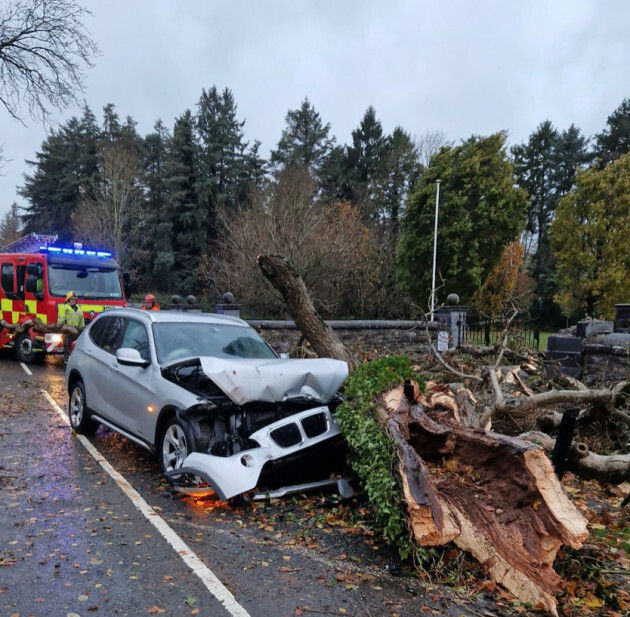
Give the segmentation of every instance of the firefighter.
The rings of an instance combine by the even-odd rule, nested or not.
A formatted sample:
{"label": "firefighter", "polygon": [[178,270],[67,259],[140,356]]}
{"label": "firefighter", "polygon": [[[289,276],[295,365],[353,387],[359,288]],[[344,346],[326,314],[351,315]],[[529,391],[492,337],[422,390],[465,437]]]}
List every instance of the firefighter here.
{"label": "firefighter", "polygon": [[74,291],[69,291],[66,295],[65,304],[59,306],[59,312],[58,323],[62,325],[66,325],[74,328],[79,332],[75,335],[71,333],[64,333],[64,360],[67,361],[71,352],[71,346],[78,336],[78,335],[85,327],[85,321],[83,313],[77,305],[77,297]]}
{"label": "firefighter", "polygon": [[141,310],[151,310],[155,311],[160,310],[159,306],[154,295],[152,294],[147,294],[144,299]]}

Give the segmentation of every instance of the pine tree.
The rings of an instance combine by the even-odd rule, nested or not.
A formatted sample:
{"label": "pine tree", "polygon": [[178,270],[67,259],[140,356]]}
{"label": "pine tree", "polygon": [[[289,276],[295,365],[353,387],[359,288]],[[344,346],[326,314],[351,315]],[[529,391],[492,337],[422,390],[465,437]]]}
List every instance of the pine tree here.
{"label": "pine tree", "polygon": [[167,192],[167,206],[170,213],[174,243],[174,270],[175,276],[174,291],[185,295],[196,293],[195,282],[195,275],[200,259],[206,248],[206,213],[202,203],[198,199],[197,189],[198,183],[196,171],[197,167],[197,147],[194,140],[194,118],[188,109],[183,115],[176,119],[169,147],[166,188]]}
{"label": "pine tree", "polygon": [[304,167],[317,176],[323,164],[334,145],[335,138],[329,138],[330,124],[323,124],[320,115],[306,97],[298,110],[289,110],[285,118],[286,124],[276,149],[271,152],[271,163],[278,169],[283,169],[295,165]]}
{"label": "pine tree", "polygon": [[601,167],[625,154],[630,152],[630,98],[625,98],[621,104],[607,119],[607,127],[600,133],[595,136],[595,153],[599,166]]}
{"label": "pine tree", "polygon": [[72,215],[80,204],[87,185],[98,173],[98,134],[93,115],[86,106],[80,121],[74,116],[57,130],[51,130],[36,156],[36,161],[26,161],[34,170],[32,175],[26,175],[23,187],[19,189],[19,194],[27,200],[23,217],[25,233],[35,232],[57,234],[61,240],[69,240],[73,238]]}
{"label": "pine tree", "polygon": [[232,92],[226,88],[221,94],[214,85],[209,91],[204,89],[197,105],[196,134],[199,146],[198,168],[198,193],[206,210],[206,222],[208,237],[212,239],[217,236],[216,219],[217,207],[236,207],[244,175],[244,150],[246,146],[243,141],[243,131],[244,121],[238,121],[236,117],[237,108]]}
{"label": "pine tree", "polygon": [[170,138],[168,130],[159,119],[154,126],[154,131],[144,138],[143,180],[144,190],[144,198],[142,204],[141,224],[145,230],[140,239],[142,250],[135,261],[143,261],[137,266],[143,266],[149,282],[147,288],[168,292],[172,284],[174,257],[174,247],[172,215],[166,197],[168,145]]}
{"label": "pine tree", "polygon": [[19,239],[22,235],[20,228],[20,222],[19,209],[18,204],[14,202],[9,211],[5,215],[0,222],[0,248],[5,246]]}

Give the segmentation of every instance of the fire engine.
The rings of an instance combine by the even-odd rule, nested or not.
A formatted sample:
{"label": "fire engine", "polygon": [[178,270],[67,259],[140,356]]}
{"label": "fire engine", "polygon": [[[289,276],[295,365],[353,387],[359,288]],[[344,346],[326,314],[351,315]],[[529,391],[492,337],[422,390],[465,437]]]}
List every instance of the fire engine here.
{"label": "fire engine", "polygon": [[72,246],[56,246],[57,236],[32,233],[11,244],[0,249],[0,317],[6,324],[0,324],[0,349],[13,349],[18,360],[27,363],[42,361],[46,354],[63,354],[63,339],[61,333],[37,333],[33,328],[17,334],[5,325],[18,325],[32,319],[38,318],[44,325],[58,323],[58,306],[64,303],[68,292],[73,290],[78,297],[78,303],[87,323],[100,313],[111,308],[126,306],[125,297],[129,291],[129,274],[121,271],[111,252],[87,249],[77,242]]}

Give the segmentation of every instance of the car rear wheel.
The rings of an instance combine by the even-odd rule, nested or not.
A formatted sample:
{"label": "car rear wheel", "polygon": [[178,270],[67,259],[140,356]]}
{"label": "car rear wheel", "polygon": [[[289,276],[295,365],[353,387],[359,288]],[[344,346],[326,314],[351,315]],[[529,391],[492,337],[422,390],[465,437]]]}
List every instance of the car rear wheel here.
{"label": "car rear wheel", "polygon": [[177,417],[169,419],[162,434],[160,445],[160,459],[162,470],[168,472],[181,468],[185,459],[188,455],[196,450],[196,444],[194,435],[192,430],[188,423]]}
{"label": "car rear wheel", "polygon": [[97,430],[100,424],[91,419],[89,411],[87,407],[84,384],[79,379],[72,387],[69,404],[69,417],[72,428],[79,434],[93,435]]}

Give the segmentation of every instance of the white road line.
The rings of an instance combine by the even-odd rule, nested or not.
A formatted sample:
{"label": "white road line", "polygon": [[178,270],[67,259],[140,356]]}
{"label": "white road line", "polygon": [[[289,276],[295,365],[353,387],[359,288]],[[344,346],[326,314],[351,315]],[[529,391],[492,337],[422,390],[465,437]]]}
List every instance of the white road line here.
{"label": "white road line", "polygon": [[27,375],[32,376],[32,373],[25,363],[21,362],[20,361],[20,365]]}
{"label": "white road line", "polygon": [[[77,438],[93,457],[103,468],[132,502],[135,506],[155,528],[199,578],[212,595],[221,603],[232,617],[251,617],[247,611],[239,604],[231,593],[216,576],[196,555],[187,545],[135,490],[123,476],[112,467],[109,463],[91,443],[84,436],[76,434]],[[65,423],[69,425],[69,417],[46,390],[42,390],[43,394]]]}

